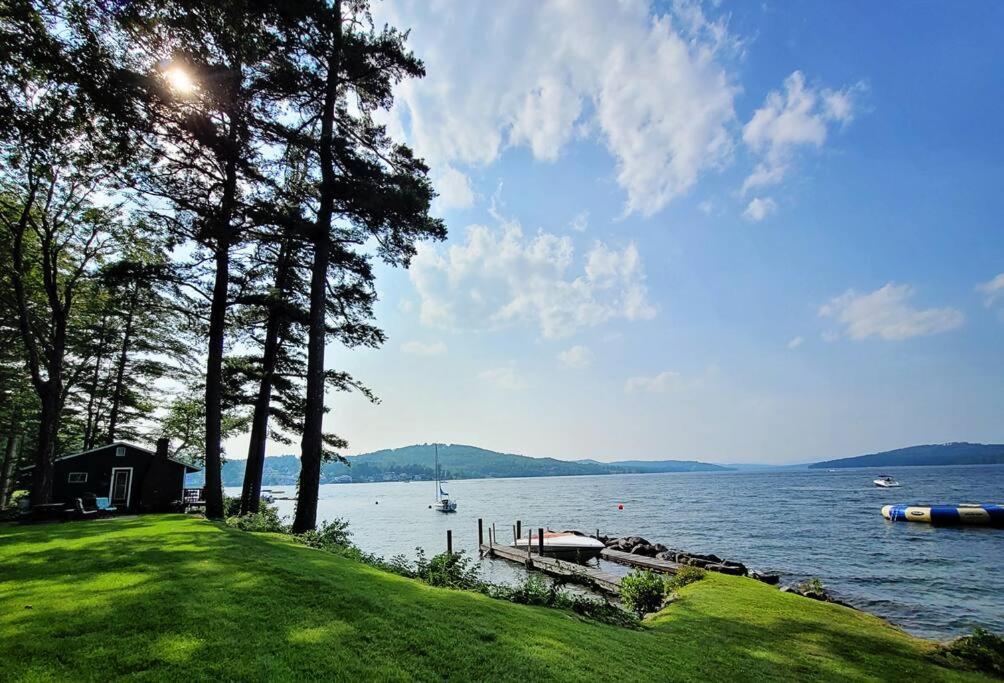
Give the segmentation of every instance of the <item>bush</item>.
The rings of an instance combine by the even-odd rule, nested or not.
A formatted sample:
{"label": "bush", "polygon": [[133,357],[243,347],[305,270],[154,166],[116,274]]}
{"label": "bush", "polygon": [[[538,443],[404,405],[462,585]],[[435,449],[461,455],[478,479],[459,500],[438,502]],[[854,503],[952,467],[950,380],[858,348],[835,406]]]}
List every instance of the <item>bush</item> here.
{"label": "bush", "polygon": [[348,530],[348,522],[340,518],[336,518],[330,521],[321,523],[320,528],[296,535],[297,540],[307,546],[320,549],[345,549],[351,547],[351,534]]}
{"label": "bush", "polygon": [[983,672],[1004,679],[1004,639],[982,628],[975,628],[970,635],[961,637],[942,647],[937,651],[937,655],[954,665]]}
{"label": "bush", "polygon": [[240,505],[241,499],[237,497],[224,496],[224,517],[227,518],[239,515],[240,513]]}
{"label": "bush", "polygon": [[677,572],[666,580],[666,586],[668,591],[673,591],[678,590],[683,587],[701,580],[705,578],[706,572],[705,570],[695,566],[681,566]]}
{"label": "bush", "polygon": [[227,525],[244,531],[255,532],[289,533],[291,528],[279,516],[277,508],[267,505],[262,505],[259,512],[240,516],[231,516],[226,519]]}
{"label": "bush", "polygon": [[666,586],[664,580],[652,572],[636,570],[622,579],[620,590],[621,601],[640,617],[646,613],[658,611],[662,606],[666,593]]}
{"label": "bush", "polygon": [[483,591],[484,583],[479,579],[478,564],[471,566],[471,558],[463,552],[451,554],[447,553],[441,553],[427,560],[423,549],[417,548],[417,556],[415,573],[418,578],[433,586]]}

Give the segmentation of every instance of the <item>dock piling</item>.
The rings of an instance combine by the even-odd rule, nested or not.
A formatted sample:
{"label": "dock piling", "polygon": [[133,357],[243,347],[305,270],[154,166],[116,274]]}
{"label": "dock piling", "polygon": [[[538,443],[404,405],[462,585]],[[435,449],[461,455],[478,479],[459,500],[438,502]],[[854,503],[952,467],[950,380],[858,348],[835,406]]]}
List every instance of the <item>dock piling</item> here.
{"label": "dock piling", "polygon": [[452,530],[447,530],[447,554],[452,556],[453,552]]}
{"label": "dock piling", "polygon": [[522,536],[522,531],[521,520],[516,520],[516,532],[517,538],[521,538]]}
{"label": "dock piling", "polygon": [[544,555],[544,528],[538,528],[538,545],[539,555],[543,557]]}
{"label": "dock piling", "polygon": [[483,536],[483,519],[479,517],[478,522],[478,542],[479,548],[484,545]]}

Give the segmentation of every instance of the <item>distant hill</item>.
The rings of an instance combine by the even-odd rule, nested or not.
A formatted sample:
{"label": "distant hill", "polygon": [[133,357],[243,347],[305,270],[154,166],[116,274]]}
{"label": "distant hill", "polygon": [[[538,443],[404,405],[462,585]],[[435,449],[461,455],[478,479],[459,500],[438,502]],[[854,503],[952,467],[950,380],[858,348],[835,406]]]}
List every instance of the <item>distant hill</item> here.
{"label": "distant hill", "polygon": [[[591,460],[569,461],[550,458],[538,458],[498,452],[461,444],[440,445],[439,449],[440,466],[444,479],[560,476],[635,473],[712,471],[729,469],[722,466],[694,461],[625,461],[606,463]],[[334,462],[322,465],[321,483],[421,480],[430,480],[435,478],[435,444],[420,444],[347,457],[350,465]],[[299,474],[299,458],[292,455],[266,457],[263,480],[263,486],[295,485]],[[243,481],[245,460],[232,460],[225,463],[223,469],[224,486],[240,486]],[[189,477],[190,485],[201,485],[202,477],[201,473]]]}
{"label": "distant hill", "polygon": [[829,468],[920,466],[998,464],[1004,463],[1004,444],[978,444],[962,442],[915,446],[877,453],[820,462],[809,465],[810,469]]}
{"label": "distant hill", "polygon": [[630,460],[628,461],[616,461],[606,464],[610,467],[616,468],[625,472],[649,473],[676,472],[725,471],[731,467],[694,461],[665,460],[657,461]]}

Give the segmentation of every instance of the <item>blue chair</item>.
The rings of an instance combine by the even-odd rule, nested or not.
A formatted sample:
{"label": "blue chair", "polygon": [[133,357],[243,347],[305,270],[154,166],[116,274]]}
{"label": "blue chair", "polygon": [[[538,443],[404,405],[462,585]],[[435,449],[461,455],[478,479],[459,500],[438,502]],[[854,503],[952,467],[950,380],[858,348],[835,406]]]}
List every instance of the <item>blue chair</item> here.
{"label": "blue chair", "polygon": [[104,514],[110,514],[116,512],[116,508],[110,504],[110,499],[106,497],[101,498],[95,498],[95,503],[98,511]]}

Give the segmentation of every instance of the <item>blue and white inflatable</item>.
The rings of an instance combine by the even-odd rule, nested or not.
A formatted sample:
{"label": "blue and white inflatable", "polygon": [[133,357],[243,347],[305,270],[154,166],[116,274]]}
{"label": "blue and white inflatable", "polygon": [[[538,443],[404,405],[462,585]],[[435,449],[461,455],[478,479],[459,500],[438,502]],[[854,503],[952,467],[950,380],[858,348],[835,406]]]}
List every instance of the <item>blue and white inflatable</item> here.
{"label": "blue and white inflatable", "polygon": [[907,521],[927,523],[939,525],[952,525],[967,524],[997,526],[1004,527],[1004,505],[992,504],[964,504],[960,505],[887,505],[882,508],[882,516],[891,521]]}

